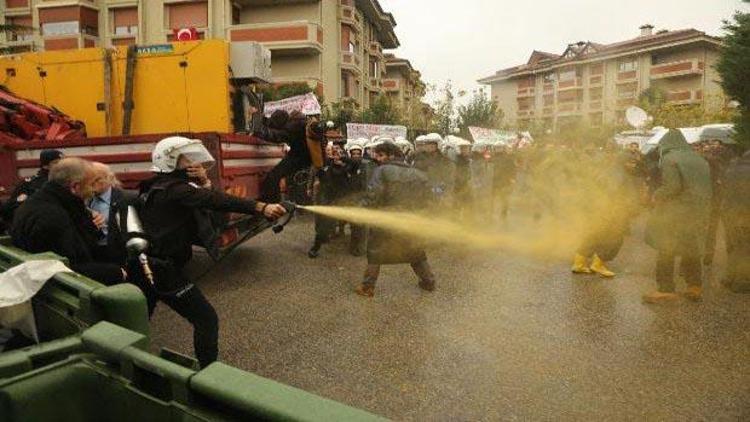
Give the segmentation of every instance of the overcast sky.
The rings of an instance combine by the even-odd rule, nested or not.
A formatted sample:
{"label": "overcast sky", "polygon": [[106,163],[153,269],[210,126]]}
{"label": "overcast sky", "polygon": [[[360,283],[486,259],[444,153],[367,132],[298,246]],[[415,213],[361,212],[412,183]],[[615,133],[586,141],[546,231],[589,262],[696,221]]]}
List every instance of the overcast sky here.
{"label": "overcast sky", "polygon": [[384,9],[394,14],[397,23],[396,32],[402,45],[394,54],[408,59],[422,74],[427,83],[441,85],[450,78],[455,86],[469,91],[479,87],[475,80],[492,74],[499,69],[524,63],[534,49],[561,54],[569,42],[586,41],[609,43],[637,37],[641,24],[650,23],[658,30],[694,28],[716,36],[721,34],[722,20],[731,17],[735,9],[750,10],[747,5],[738,0],[474,0],[448,1],[421,0],[380,0]]}

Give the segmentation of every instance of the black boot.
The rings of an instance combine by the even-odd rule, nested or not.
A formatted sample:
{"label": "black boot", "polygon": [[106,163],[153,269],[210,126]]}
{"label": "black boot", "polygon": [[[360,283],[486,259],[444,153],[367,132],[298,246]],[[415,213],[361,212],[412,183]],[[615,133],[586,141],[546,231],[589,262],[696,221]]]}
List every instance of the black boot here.
{"label": "black boot", "polygon": [[308,257],[312,259],[319,257],[319,252],[322,245],[322,244],[319,240],[315,240],[314,244],[308,252]]}

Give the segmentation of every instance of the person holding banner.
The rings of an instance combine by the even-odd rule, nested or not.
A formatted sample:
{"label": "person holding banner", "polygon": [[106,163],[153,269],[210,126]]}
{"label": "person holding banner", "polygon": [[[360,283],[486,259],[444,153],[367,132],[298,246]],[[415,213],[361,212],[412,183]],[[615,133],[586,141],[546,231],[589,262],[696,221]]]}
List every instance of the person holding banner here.
{"label": "person holding banner", "polygon": [[277,203],[281,201],[280,183],[282,179],[293,175],[299,171],[313,166],[316,170],[323,167],[323,153],[325,146],[325,129],[321,127],[319,120],[316,116],[306,117],[301,111],[294,111],[290,113],[282,109],[274,111],[264,124],[254,131],[254,135],[269,142],[278,143],[285,143],[289,145],[290,149],[286,156],[271,171],[266,177],[261,188],[261,200],[270,203]]}

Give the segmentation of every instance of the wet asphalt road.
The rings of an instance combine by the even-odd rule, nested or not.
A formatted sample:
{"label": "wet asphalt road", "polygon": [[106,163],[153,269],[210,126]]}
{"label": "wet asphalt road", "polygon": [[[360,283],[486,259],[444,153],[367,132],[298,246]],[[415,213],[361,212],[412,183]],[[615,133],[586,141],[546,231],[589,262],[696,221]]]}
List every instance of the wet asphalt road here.
{"label": "wet asphalt road", "polygon": [[[702,303],[685,302],[659,307],[642,305],[640,295],[652,289],[654,254],[634,232],[611,267],[619,276],[613,280],[571,275],[567,260],[536,260],[505,252],[470,254],[443,248],[428,253],[439,281],[436,293],[421,292],[408,265],[384,267],[374,300],[354,295],[365,261],[347,255],[344,240],[335,240],[316,261],[305,257],[312,238],[312,220],[303,218],[290,225],[281,236],[268,232],[242,246],[198,283],[221,317],[220,360],[258,374],[396,420],[674,420],[750,421],[750,295],[734,295],[718,286],[725,256],[720,253]],[[168,308],[160,304],[153,322],[156,344],[192,354],[191,327]],[[206,269],[206,258],[197,258],[196,272]]]}

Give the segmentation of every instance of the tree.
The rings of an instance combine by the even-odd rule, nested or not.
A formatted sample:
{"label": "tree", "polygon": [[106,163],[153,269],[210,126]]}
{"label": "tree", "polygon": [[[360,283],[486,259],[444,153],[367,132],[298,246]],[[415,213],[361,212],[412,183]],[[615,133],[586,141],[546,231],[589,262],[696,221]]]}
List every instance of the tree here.
{"label": "tree", "polygon": [[436,102],[434,119],[433,124],[434,130],[444,135],[450,134],[455,126],[455,101],[457,96],[459,97],[464,95],[465,93],[460,91],[458,95],[453,93],[452,81],[448,80],[438,94],[442,97]]}
{"label": "tree", "polygon": [[263,95],[265,102],[276,101],[300,95],[304,95],[313,92],[313,90],[307,83],[299,82],[298,83],[274,84],[264,86],[260,88],[260,91]]}
{"label": "tree", "polygon": [[368,109],[363,111],[361,117],[361,123],[396,125],[401,124],[403,120],[401,113],[388,96],[382,94],[377,96]]}
{"label": "tree", "polygon": [[[737,116],[735,120],[738,142],[746,148],[750,148],[750,73],[747,69],[750,69],[750,14],[737,11],[734,16],[734,22],[724,21],[724,28],[727,32],[720,58],[716,67],[722,79],[722,87],[728,96],[739,103]],[[745,3],[750,3],[748,0],[744,0]]]}
{"label": "tree", "polygon": [[471,99],[467,105],[463,105],[458,107],[457,127],[461,130],[462,136],[468,136],[468,126],[474,126],[488,128],[500,128],[503,117],[503,113],[496,102],[490,100],[483,89],[479,89],[474,91]]}

